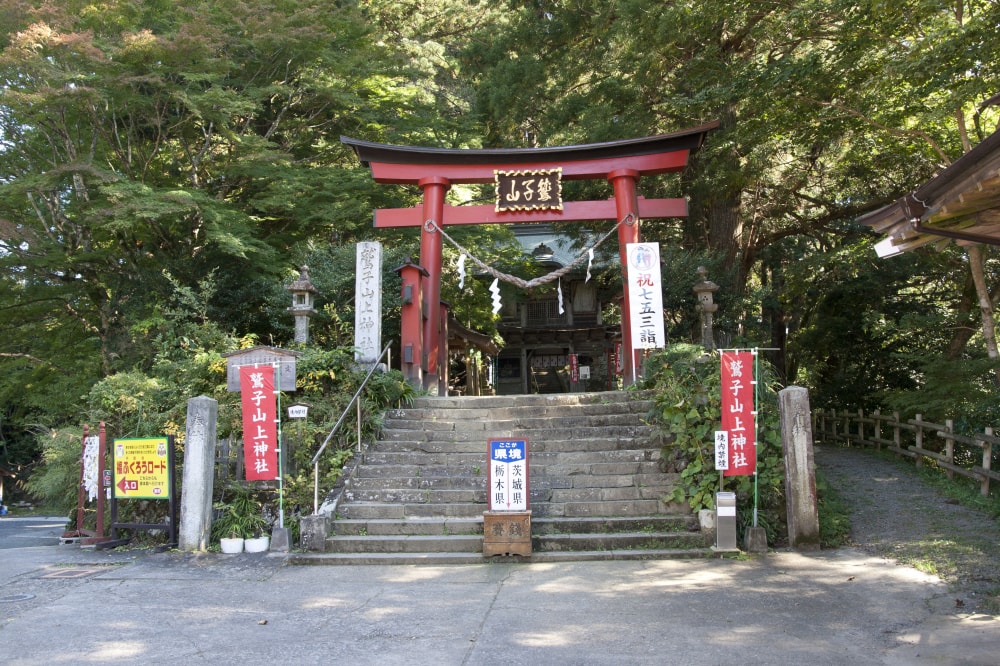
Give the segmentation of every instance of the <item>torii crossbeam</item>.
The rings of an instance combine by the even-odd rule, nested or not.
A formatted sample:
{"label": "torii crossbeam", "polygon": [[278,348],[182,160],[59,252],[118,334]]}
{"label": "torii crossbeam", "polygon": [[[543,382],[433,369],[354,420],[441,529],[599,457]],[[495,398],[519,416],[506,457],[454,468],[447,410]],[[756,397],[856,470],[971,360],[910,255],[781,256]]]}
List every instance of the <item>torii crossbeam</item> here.
{"label": "torii crossbeam", "polygon": [[[639,219],[687,216],[687,202],[683,199],[647,199],[637,196],[636,185],[640,177],[684,171],[691,154],[702,146],[708,132],[718,127],[718,121],[685,130],[643,138],[582,145],[528,149],[447,149],[379,144],[341,136],[379,183],[419,185],[424,193],[421,207],[376,210],[375,227],[421,227],[420,266],[412,273],[417,284],[410,284],[410,297],[403,307],[402,345],[403,371],[410,381],[429,389],[437,388],[439,395],[447,395],[447,368],[440,295],[442,236],[434,226],[469,224],[530,223],[605,220],[626,221],[618,227],[619,250],[625,283],[626,244],[639,242]],[[605,201],[556,202],[548,187],[561,188],[561,180],[605,179],[612,183],[614,197]],[[496,206],[452,206],[444,203],[446,191],[456,183],[498,183],[498,197]],[[631,337],[629,290],[625,288],[622,316],[623,359],[626,385],[636,381],[636,364]],[[507,200],[503,201],[499,184],[502,176]]]}

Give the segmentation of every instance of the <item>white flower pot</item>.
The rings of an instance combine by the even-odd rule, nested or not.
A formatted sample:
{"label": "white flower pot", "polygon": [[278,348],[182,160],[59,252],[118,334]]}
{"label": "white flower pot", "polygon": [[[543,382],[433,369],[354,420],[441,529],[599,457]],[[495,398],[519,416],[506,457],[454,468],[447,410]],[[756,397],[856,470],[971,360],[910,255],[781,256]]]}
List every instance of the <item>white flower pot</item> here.
{"label": "white flower pot", "polygon": [[246,539],[244,545],[245,551],[249,553],[256,553],[268,551],[270,538],[268,536],[261,536],[263,537],[251,538]]}
{"label": "white flower pot", "polygon": [[244,548],[244,538],[220,538],[220,545],[221,549],[224,554],[237,554],[243,552]]}

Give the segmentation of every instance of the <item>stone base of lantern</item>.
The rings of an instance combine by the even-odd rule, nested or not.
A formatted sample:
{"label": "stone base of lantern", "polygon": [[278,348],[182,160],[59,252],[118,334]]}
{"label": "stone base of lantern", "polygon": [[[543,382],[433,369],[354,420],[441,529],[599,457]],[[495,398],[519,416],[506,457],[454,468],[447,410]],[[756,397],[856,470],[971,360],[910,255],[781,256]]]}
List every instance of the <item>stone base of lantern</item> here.
{"label": "stone base of lantern", "polygon": [[530,557],[532,553],[531,536],[531,510],[526,511],[490,511],[484,512],[484,524],[483,557],[515,555],[526,557]]}

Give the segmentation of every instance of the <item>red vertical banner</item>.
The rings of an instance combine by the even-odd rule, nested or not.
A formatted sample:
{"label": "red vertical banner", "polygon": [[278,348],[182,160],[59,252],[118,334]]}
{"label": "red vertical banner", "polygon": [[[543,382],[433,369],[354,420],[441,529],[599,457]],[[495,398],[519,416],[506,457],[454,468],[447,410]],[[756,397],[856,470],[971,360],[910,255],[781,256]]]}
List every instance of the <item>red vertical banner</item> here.
{"label": "red vertical banner", "polygon": [[749,352],[730,352],[722,352],[721,361],[721,429],[728,433],[728,441],[729,465],[723,476],[733,476],[754,474],[756,470],[756,444],[753,363],[753,354]]}
{"label": "red vertical banner", "polygon": [[244,437],[245,478],[249,481],[262,480],[274,480],[278,478],[277,433],[277,415],[274,373],[274,366],[244,366],[239,368]]}

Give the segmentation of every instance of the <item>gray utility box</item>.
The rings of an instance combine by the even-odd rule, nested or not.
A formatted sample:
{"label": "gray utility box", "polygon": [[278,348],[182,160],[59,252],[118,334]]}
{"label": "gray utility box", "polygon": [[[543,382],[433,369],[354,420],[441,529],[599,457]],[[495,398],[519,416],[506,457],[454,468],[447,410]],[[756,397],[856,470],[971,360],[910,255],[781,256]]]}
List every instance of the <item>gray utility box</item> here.
{"label": "gray utility box", "polygon": [[721,550],[737,550],[736,517],[736,492],[717,492],[716,497],[716,549]]}

